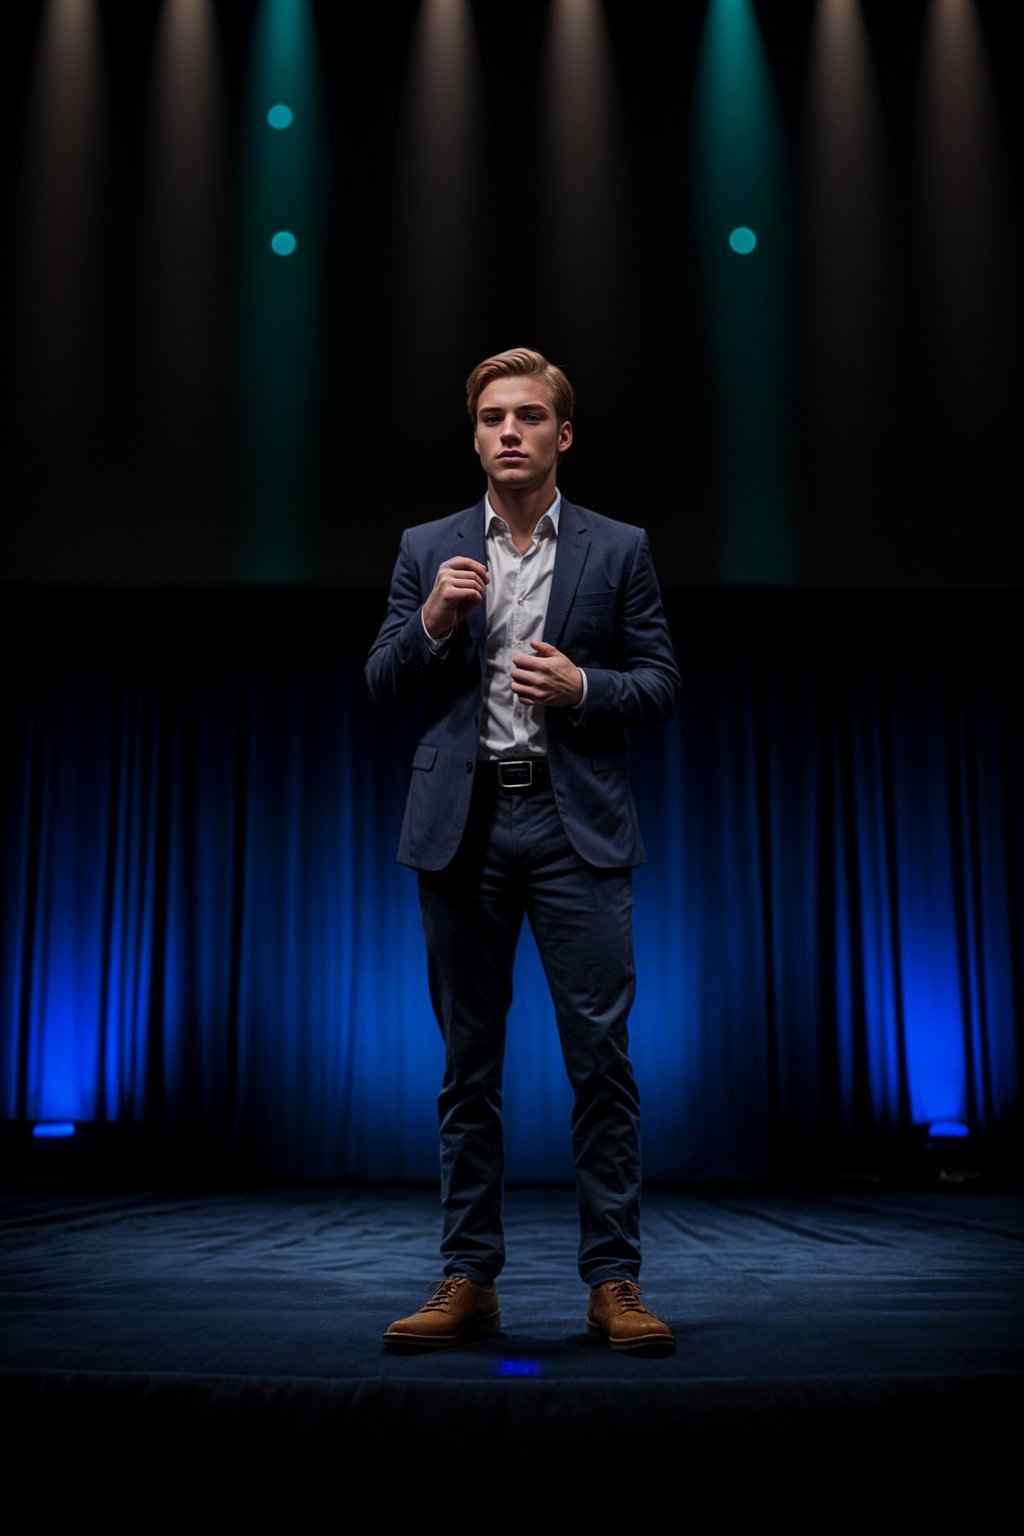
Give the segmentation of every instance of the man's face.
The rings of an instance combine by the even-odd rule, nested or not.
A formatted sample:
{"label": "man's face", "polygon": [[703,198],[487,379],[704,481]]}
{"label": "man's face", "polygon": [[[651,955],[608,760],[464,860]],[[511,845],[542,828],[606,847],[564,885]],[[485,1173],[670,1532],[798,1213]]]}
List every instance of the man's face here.
{"label": "man's face", "polygon": [[478,398],[474,445],[486,474],[496,486],[511,490],[539,489],[548,480],[554,481],[558,458],[572,443],[571,422],[558,423],[548,387],[540,378],[528,375],[497,379],[486,386]]}

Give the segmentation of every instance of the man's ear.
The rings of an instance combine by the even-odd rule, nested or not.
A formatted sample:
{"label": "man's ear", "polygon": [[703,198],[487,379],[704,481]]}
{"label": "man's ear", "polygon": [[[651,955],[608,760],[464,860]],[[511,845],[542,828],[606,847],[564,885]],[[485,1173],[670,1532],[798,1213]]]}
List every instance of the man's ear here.
{"label": "man's ear", "polygon": [[573,439],[573,431],[571,421],[567,420],[561,424],[559,432],[558,449],[560,453],[565,451],[571,446]]}

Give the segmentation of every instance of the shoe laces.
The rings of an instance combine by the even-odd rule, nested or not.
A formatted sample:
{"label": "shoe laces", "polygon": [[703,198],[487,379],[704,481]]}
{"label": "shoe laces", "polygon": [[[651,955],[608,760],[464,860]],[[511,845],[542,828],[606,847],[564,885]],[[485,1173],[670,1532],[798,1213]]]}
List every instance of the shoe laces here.
{"label": "shoe laces", "polygon": [[637,1282],[627,1279],[622,1279],[612,1283],[611,1294],[622,1309],[646,1313],[647,1309],[639,1299],[641,1288]]}
{"label": "shoe laces", "polygon": [[463,1283],[464,1277],[451,1277],[441,1282],[434,1294],[425,1304],[422,1310],[445,1310],[451,1302],[458,1287]]}

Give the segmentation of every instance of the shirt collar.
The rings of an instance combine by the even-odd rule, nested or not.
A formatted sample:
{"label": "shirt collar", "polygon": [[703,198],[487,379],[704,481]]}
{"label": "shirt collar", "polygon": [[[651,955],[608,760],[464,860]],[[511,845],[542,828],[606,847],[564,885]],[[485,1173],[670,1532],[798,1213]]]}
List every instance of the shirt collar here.
{"label": "shirt collar", "polygon": [[[558,532],[561,501],[561,492],[556,489],[555,497],[551,505],[538,521],[535,537],[546,518],[550,524],[553,537],[557,537]],[[495,518],[503,527],[507,527],[505,521],[494,509],[489,498],[489,494],[485,493],[485,537],[489,531]]]}

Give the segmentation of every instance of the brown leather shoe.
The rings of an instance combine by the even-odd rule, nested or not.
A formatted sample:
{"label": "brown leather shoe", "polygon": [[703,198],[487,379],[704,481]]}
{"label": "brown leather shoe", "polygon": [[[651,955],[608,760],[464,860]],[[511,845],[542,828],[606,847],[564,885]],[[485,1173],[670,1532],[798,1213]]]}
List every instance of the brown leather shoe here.
{"label": "brown leather shoe", "polygon": [[482,1286],[463,1276],[445,1278],[428,1302],[416,1313],[393,1323],[382,1336],[382,1342],[386,1347],[410,1349],[437,1349],[455,1346],[500,1331],[500,1313],[496,1285]]}
{"label": "brown leather shoe", "polygon": [[614,1279],[591,1289],[588,1305],[587,1326],[589,1334],[604,1336],[614,1350],[653,1355],[672,1354],[675,1349],[675,1340],[667,1325],[651,1313],[639,1300],[641,1286],[629,1279]]}

